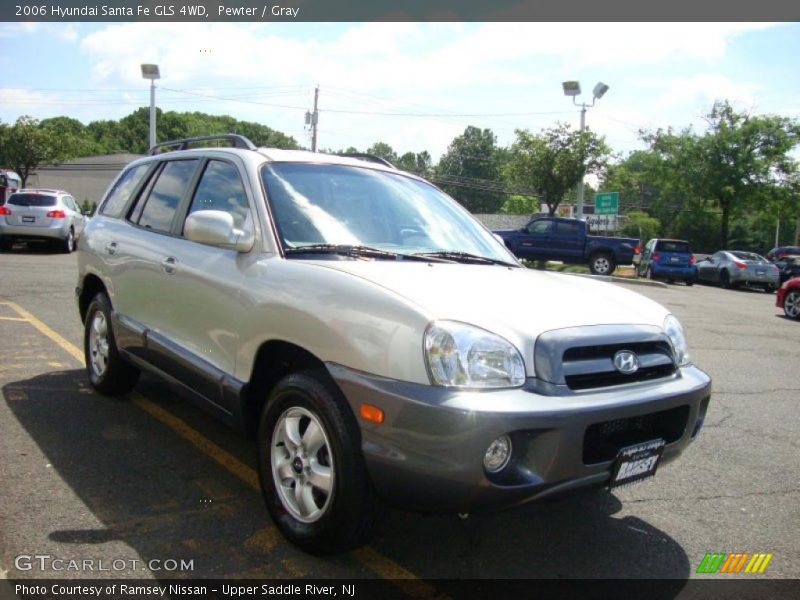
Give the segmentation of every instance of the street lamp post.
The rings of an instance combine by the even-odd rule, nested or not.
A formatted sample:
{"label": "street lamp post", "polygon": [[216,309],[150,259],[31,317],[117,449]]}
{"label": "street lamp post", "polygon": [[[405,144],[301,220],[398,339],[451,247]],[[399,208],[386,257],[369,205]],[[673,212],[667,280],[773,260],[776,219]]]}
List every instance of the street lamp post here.
{"label": "street lamp post", "polygon": [[152,149],[156,143],[156,121],[155,98],[155,80],[160,78],[160,74],[158,65],[152,64],[142,64],[141,67],[142,78],[150,80],[151,84],[150,89],[150,102],[149,125],[149,148]]}
{"label": "street lamp post", "polygon": [[[579,81],[566,81],[562,83],[564,95],[571,97],[574,105],[581,107],[580,128],[581,134],[585,129],[585,117],[587,108],[594,106],[597,99],[601,99],[608,90],[609,86],[601,82],[597,83],[593,90],[593,98],[591,104],[584,102],[579,104],[576,100],[576,96],[581,95],[581,89]],[[582,176],[578,182],[577,193],[577,212],[576,217],[583,220],[584,190],[584,182]]]}

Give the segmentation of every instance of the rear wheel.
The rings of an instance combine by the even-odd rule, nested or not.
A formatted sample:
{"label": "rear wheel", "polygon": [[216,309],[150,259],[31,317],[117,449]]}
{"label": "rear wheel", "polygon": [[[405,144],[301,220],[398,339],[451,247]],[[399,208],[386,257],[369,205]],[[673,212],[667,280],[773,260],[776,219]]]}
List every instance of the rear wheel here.
{"label": "rear wheel", "polygon": [[93,298],[87,310],[85,321],[84,350],[87,373],[91,384],[100,393],[108,395],[120,395],[128,392],[136,385],[140,371],[125,361],[118,352],[111,324],[111,307],[109,299],[103,292]]}
{"label": "rear wheel", "polygon": [[377,505],[368,477],[360,445],[360,433],[355,418],[342,394],[324,371],[305,371],[288,375],[275,386],[265,406],[260,420],[258,438],[259,473],[263,495],[272,519],[286,538],[306,552],[319,555],[344,552],[364,544],[370,536],[375,520]]}
{"label": "rear wheel", "polygon": [[723,270],[720,274],[720,284],[723,288],[728,289],[732,288],[730,278],[729,274],[727,270]]}
{"label": "rear wheel", "polygon": [[592,256],[590,260],[590,269],[593,274],[600,275],[611,275],[616,267],[614,260],[608,253],[600,253]]}
{"label": "rear wheel", "polygon": [[75,247],[75,241],[74,232],[71,227],[67,236],[62,242],[61,248],[64,253],[70,253],[74,251]]}
{"label": "rear wheel", "polygon": [[783,307],[786,316],[793,319],[800,319],[800,291],[796,290],[792,290],[787,293],[784,299],[784,303]]}

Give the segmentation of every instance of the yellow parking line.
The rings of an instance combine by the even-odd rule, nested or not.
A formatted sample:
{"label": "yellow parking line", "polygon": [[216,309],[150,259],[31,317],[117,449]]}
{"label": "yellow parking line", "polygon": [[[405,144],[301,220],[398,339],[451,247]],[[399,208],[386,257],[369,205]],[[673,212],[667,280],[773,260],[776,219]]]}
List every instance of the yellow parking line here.
{"label": "yellow parking line", "polygon": [[82,364],[84,363],[84,353],[33,315],[15,303],[9,301],[2,303],[10,307],[42,333],[53,341],[60,347]]}
{"label": "yellow parking line", "polygon": [[28,320],[24,318],[16,317],[10,317],[0,316],[0,320],[7,321],[23,322],[27,322]]}
{"label": "yellow parking line", "polygon": [[[167,426],[222,466],[253,489],[260,492],[260,485],[257,472],[243,463],[180,419],[157,404],[134,392],[131,396],[134,404]],[[421,598],[430,598],[436,595],[436,589],[419,579],[416,575],[370,547],[364,547],[350,553],[359,561],[382,578],[392,580],[409,596]],[[0,303],[9,306],[38,330],[53,341],[80,363],[84,363],[84,353],[29,312],[13,302],[8,301]],[[271,529],[277,530],[272,524]]]}

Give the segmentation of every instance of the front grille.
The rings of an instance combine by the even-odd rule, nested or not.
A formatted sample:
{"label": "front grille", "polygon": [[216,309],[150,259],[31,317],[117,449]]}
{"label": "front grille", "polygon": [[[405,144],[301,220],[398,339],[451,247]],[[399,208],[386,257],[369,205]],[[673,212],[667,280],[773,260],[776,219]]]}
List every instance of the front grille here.
{"label": "front grille", "polygon": [[[573,347],[565,349],[562,366],[565,384],[572,390],[580,390],[607,387],[629,383],[647,381],[671,376],[676,371],[671,348],[668,342],[658,341],[626,343]],[[614,355],[621,350],[629,350],[638,356],[641,366],[634,374],[625,374],[616,370],[613,361]]]}
{"label": "front grille", "polygon": [[588,427],[584,436],[583,455],[584,464],[593,464],[613,460],[621,449],[636,444],[660,438],[669,444],[681,438],[686,428],[689,412],[689,406],[685,405],[654,413],[622,419],[617,419],[594,424]]}

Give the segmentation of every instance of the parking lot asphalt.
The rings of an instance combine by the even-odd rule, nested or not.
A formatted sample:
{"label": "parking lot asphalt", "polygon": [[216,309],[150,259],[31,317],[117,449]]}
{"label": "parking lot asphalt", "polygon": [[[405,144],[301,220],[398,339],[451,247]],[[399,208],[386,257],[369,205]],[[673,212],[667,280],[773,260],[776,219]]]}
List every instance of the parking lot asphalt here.
{"label": "parking lot asphalt", "polygon": [[[424,580],[446,578],[650,577],[683,579],[712,576],[695,574],[706,552],[768,552],[774,555],[762,577],[800,578],[800,456],[798,442],[800,390],[800,322],[788,321],[774,305],[774,295],[752,290],[727,290],[704,286],[630,287],[662,303],[679,317],[686,328],[694,362],[713,377],[714,391],[704,430],[679,460],[659,470],[655,478],[613,491],[595,490],[468,519],[387,510],[371,545],[343,556],[320,559],[303,554],[283,540],[272,525],[257,488],[253,442],[226,428],[146,376],[127,399],[107,399],[91,391],[82,366],[82,328],[75,305],[76,258],[45,250],[18,248],[0,255],[0,393],[0,576],[15,578],[42,577],[204,577],[273,578],[296,577],[397,579],[411,597],[429,597],[436,593]],[[43,556],[92,562],[93,570],[60,570],[19,556]]]}

